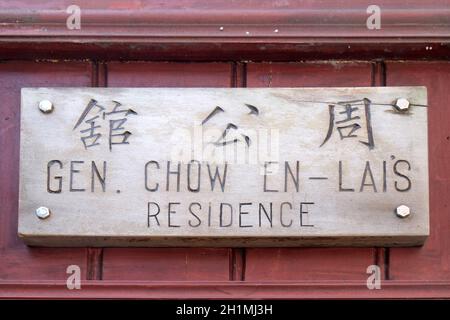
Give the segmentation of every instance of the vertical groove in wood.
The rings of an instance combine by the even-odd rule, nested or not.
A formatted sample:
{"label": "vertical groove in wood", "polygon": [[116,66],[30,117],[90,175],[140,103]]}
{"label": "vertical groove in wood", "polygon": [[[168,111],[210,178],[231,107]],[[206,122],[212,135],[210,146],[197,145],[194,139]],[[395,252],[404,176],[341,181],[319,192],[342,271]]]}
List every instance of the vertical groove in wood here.
{"label": "vertical groove in wood", "polygon": [[245,248],[231,248],[230,251],[230,281],[244,281],[245,279]]}
{"label": "vertical groove in wood", "polygon": [[[87,269],[86,276],[87,280],[102,280],[103,266],[103,248],[87,248]],[[91,87],[107,87],[107,72],[106,63],[102,62],[94,61],[92,63],[92,70]]]}
{"label": "vertical groove in wood", "polygon": [[[383,265],[384,271],[384,279],[389,281],[390,277],[390,267],[389,263],[390,259],[390,248],[382,248]],[[380,86],[386,86],[386,66],[384,60],[383,60],[379,62],[380,76]]]}
{"label": "vertical groove in wood", "polygon": [[[372,65],[372,86],[379,87],[386,87],[386,66],[383,60],[376,60]],[[375,248],[375,264],[381,268],[381,272],[382,274],[383,280],[389,280],[389,248]]]}
{"label": "vertical groove in wood", "polygon": [[231,64],[230,75],[230,87],[237,87],[237,64],[238,63],[234,62]]}
{"label": "vertical groove in wood", "polygon": [[[246,248],[230,248],[230,281],[245,281],[245,270]],[[231,75],[231,87],[246,87],[246,63],[235,62],[232,64]]]}
{"label": "vertical groove in wood", "polygon": [[[378,86],[379,84],[379,64],[376,60],[371,63],[371,86]],[[377,248],[373,248],[373,264],[379,266],[381,269],[380,262],[380,248],[375,247]]]}
{"label": "vertical groove in wood", "polygon": [[374,259],[373,261],[374,265],[378,265],[379,267],[380,259],[380,248],[374,248],[373,251],[373,259]]}
{"label": "vertical groove in wood", "polygon": [[385,65],[383,60],[376,60],[372,62],[372,86],[385,86],[386,81],[385,70]]}
{"label": "vertical groove in wood", "polygon": [[108,78],[107,67],[107,63],[105,62],[99,62],[98,77],[99,81],[98,82],[98,86],[101,87],[108,87]]}
{"label": "vertical groove in wood", "polygon": [[384,279],[386,280],[390,280],[390,248],[383,248],[384,266]]}
{"label": "vertical groove in wood", "polygon": [[[374,263],[380,267],[382,271],[384,281],[385,280],[389,280],[389,255],[390,253],[389,248],[375,248],[375,261]],[[378,60],[373,62],[372,67],[372,86],[386,86],[386,69],[385,64],[383,60]]]}
{"label": "vertical groove in wood", "polygon": [[89,280],[102,280],[103,266],[103,249],[101,248],[88,248],[87,251],[87,266],[86,279]]}
{"label": "vertical groove in wood", "polygon": [[98,62],[96,61],[92,61],[91,70],[91,87],[97,87],[98,85]]}

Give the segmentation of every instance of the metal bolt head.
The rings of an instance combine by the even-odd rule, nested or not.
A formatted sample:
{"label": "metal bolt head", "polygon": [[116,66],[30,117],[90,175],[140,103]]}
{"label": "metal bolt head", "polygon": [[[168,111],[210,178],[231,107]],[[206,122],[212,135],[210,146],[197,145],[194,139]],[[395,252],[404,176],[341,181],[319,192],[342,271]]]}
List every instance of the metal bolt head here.
{"label": "metal bolt head", "polygon": [[395,211],[397,216],[401,218],[405,218],[409,216],[411,213],[410,208],[408,206],[404,205],[401,205],[397,207]]}
{"label": "metal bolt head", "polygon": [[394,108],[398,111],[399,111],[403,112],[408,110],[410,106],[410,104],[408,100],[404,98],[401,98],[397,99],[394,105]]}
{"label": "metal bolt head", "polygon": [[49,217],[50,216],[50,212],[49,208],[45,207],[38,207],[35,212],[38,218],[43,219],[45,219]]}
{"label": "metal bolt head", "polygon": [[48,100],[41,100],[39,104],[39,110],[44,113],[50,113],[52,112],[54,108],[52,102]]}

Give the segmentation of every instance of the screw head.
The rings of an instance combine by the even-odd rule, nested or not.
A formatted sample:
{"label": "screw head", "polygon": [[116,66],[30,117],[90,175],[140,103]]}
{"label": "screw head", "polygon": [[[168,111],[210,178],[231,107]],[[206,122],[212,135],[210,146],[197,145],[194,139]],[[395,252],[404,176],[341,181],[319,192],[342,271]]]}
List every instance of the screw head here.
{"label": "screw head", "polygon": [[403,98],[398,98],[400,99],[397,99],[394,105],[394,108],[398,111],[404,112],[405,111],[409,109],[410,105],[409,101],[407,99]]}
{"label": "screw head", "polygon": [[223,25],[222,27],[221,25],[219,28],[220,31],[223,31],[224,29]]}
{"label": "screw head", "polygon": [[408,206],[404,205],[401,205],[397,207],[395,211],[397,216],[401,218],[405,218],[409,216],[411,213],[410,208]]}
{"label": "screw head", "polygon": [[52,102],[48,100],[43,100],[39,102],[39,110],[44,113],[50,113],[52,112],[54,108]]}
{"label": "screw head", "polygon": [[50,212],[49,208],[45,207],[38,207],[35,212],[38,218],[43,219],[45,219],[49,217],[51,212]]}

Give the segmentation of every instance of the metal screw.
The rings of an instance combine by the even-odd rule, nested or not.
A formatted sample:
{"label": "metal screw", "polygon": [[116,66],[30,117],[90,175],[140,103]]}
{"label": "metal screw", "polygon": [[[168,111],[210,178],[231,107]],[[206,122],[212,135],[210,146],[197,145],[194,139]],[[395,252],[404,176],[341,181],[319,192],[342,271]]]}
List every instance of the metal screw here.
{"label": "metal screw", "polygon": [[51,213],[49,209],[50,208],[44,207],[38,207],[35,212],[39,219],[45,219],[49,217]]}
{"label": "metal screw", "polygon": [[224,27],[222,26],[218,29],[221,31],[225,30],[224,29]]}
{"label": "metal screw", "polygon": [[401,218],[405,218],[409,216],[411,213],[410,208],[408,206],[404,205],[401,205],[397,207],[395,211],[397,216]]}
{"label": "metal screw", "polygon": [[409,101],[407,99],[403,98],[398,98],[400,99],[397,99],[394,105],[394,108],[398,111],[404,112],[405,111],[409,109],[410,105]]}
{"label": "metal screw", "polygon": [[41,102],[40,100],[39,107],[40,111],[47,114],[52,112],[54,108],[52,102],[48,100],[42,100]]}
{"label": "metal screw", "polygon": [[280,31],[277,29],[275,29],[274,32],[277,33]]}

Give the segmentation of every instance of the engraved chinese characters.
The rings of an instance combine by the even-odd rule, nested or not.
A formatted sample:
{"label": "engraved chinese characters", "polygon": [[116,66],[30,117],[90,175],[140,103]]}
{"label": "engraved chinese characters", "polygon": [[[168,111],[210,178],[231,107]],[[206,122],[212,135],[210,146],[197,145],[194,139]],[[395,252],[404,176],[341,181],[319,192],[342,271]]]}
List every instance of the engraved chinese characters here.
{"label": "engraved chinese characters", "polygon": [[81,139],[85,148],[87,148],[100,145],[100,140],[103,134],[99,132],[102,128],[101,122],[107,122],[108,129],[107,130],[107,136],[110,151],[113,145],[122,144],[128,144],[128,138],[132,133],[123,127],[126,122],[129,115],[136,115],[137,113],[130,108],[124,110],[121,103],[116,101],[112,101],[114,105],[111,111],[107,112],[106,107],[99,105],[97,101],[93,99],[91,99],[77,121],[73,129],[74,130],[84,124],[85,129],[80,129]]}
{"label": "engraved chinese characters", "polygon": [[[240,133],[236,138],[235,132],[239,130],[238,125],[230,122],[226,124],[226,126],[219,138],[216,141],[210,142],[216,146],[224,146],[231,143],[236,143],[242,140],[250,147],[251,140],[249,136],[244,133]],[[209,120],[214,116],[220,113],[225,112],[220,106],[216,106],[212,112],[208,114],[208,115],[202,122],[202,127]],[[253,115],[258,116],[259,112],[258,108],[249,104],[243,104],[250,110],[247,115]],[[234,134],[229,134],[232,130]]]}
{"label": "engraved chinese characters", "polygon": [[325,144],[330,138],[335,127],[338,132],[341,140],[348,138],[357,138],[360,130],[365,131],[367,141],[358,141],[366,145],[371,149],[374,148],[374,143],[371,124],[370,113],[370,100],[366,98],[365,99],[338,103],[329,106],[329,125],[326,137],[322,144]]}

